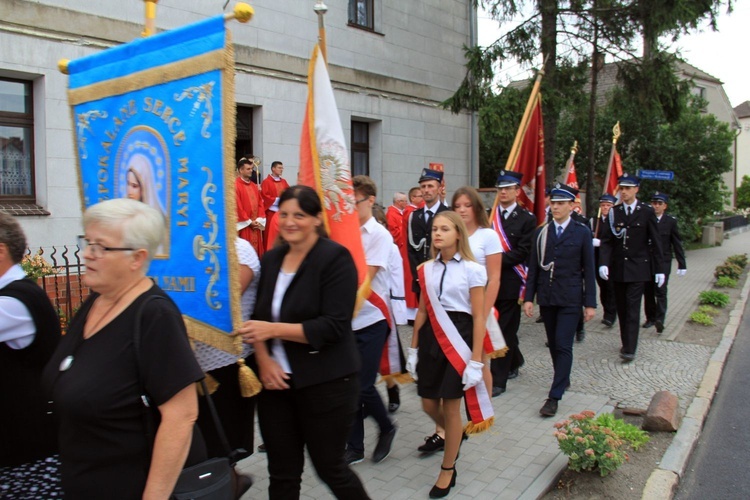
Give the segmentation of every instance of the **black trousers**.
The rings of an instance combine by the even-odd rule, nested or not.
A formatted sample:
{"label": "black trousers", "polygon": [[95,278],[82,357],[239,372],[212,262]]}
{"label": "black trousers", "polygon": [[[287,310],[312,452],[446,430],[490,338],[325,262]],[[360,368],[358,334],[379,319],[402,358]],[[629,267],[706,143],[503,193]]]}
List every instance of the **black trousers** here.
{"label": "black trousers", "polygon": [[258,396],[258,418],[267,452],[268,466],[270,479],[269,500],[299,499],[300,494],[301,476],[304,465],[304,451],[306,446],[318,476],[338,499],[370,499],[361,481],[344,461],[345,444],[358,408],[360,388],[358,375],[356,374],[304,388],[296,388],[292,380],[289,390],[263,390]]}
{"label": "black trousers", "polygon": [[545,328],[549,350],[553,364],[554,373],[553,380],[549,394],[550,398],[560,400],[570,383],[570,376],[573,360],[573,344],[579,321],[582,317],[582,308],[576,306],[572,307],[540,306],[540,312],[544,321]]}
{"label": "black trousers", "polygon": [[667,290],[669,279],[669,274],[665,274],[665,281],[662,287],[658,287],[653,280],[646,283],[644,291],[644,307],[646,319],[653,322],[658,321],[664,323],[668,304],[667,294]]}
{"label": "black trousers", "polygon": [[637,349],[639,331],[640,327],[640,317],[641,301],[644,290],[645,282],[615,282],[614,287],[617,311],[619,317],[621,338],[623,350],[622,352],[626,354],[635,354]]}
{"label": "black trousers", "polygon": [[612,280],[604,280],[599,276],[597,271],[596,279],[599,289],[600,302],[603,309],[603,319],[611,321],[614,323],[617,317],[617,309],[614,291],[614,286]]}
{"label": "black trousers", "polygon": [[518,332],[520,324],[521,314],[521,309],[520,305],[516,299],[508,300],[497,300],[495,306],[498,310],[499,316],[498,322],[507,345],[508,350],[505,356],[491,360],[491,366],[490,366],[493,382],[493,387],[497,387],[506,388],[508,377],[510,371],[516,370],[524,364],[524,358],[520,350],[519,345]]}

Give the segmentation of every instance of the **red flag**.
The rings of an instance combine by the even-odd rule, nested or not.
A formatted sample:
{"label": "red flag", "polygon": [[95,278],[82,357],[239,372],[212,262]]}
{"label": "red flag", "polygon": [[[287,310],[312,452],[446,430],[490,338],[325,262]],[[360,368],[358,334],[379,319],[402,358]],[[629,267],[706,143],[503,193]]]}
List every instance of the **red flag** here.
{"label": "red flag", "polygon": [[544,163],[544,139],[541,103],[541,94],[537,94],[534,109],[528,123],[515,165],[514,170],[523,174],[521,190],[519,197],[521,204],[536,216],[538,224],[543,224],[546,220],[545,193],[546,181]]}
{"label": "red flag", "polygon": [[613,146],[612,163],[608,168],[609,178],[605,180],[604,184],[606,193],[615,196],[619,201],[618,180],[623,174],[621,159],[619,154],[617,151],[615,146]]}
{"label": "red flag", "polygon": [[357,266],[360,289],[358,304],[369,295],[369,285],[366,281],[367,269],[356,208],[348,153],[341,123],[325,61],[320,52],[320,48],[316,43],[310,60],[308,74],[308,96],[305,117],[301,133],[299,183],[313,187],[318,192],[323,206],[325,226],[331,239],[345,246],[351,253]]}
{"label": "red flag", "polygon": [[566,185],[575,189],[579,189],[576,172],[575,168],[574,161],[571,160],[568,167],[567,176],[565,182]]}

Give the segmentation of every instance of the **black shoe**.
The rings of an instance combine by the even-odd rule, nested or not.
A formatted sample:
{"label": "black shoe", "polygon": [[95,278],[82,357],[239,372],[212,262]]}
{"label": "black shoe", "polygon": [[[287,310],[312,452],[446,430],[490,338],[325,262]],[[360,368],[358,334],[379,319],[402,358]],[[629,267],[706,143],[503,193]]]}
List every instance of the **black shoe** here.
{"label": "black shoe", "polygon": [[266,453],[266,447],[264,443],[261,443],[257,448],[258,452],[262,453]]}
{"label": "black shoe", "polygon": [[544,321],[542,316],[541,315],[536,319],[535,323],[543,323],[543,321]]}
{"label": "black shoe", "polygon": [[443,438],[436,433],[431,436],[425,437],[425,443],[418,447],[418,451],[424,453],[432,453],[444,450],[445,442],[444,438]]}
{"label": "black shoe", "polygon": [[359,463],[364,460],[364,453],[356,451],[348,448],[345,452],[344,459],[347,465],[351,465]]}
{"label": "black shoe", "polygon": [[457,477],[457,473],[454,466],[450,468],[441,467],[442,470],[452,470],[453,472],[451,480],[449,486],[445,488],[440,488],[435,484],[429,493],[429,498],[443,498],[447,496],[450,492],[451,488],[455,486]]}
{"label": "black shoe", "polygon": [[642,326],[642,328],[650,328],[654,326],[654,322],[649,320],[647,320]]}
{"label": "black shoe", "polygon": [[584,341],[586,334],[585,329],[584,331],[583,329],[577,332],[576,333],[576,342],[580,342],[579,343]]}
{"label": "black shoe", "polygon": [[628,363],[634,361],[635,357],[635,354],[632,354],[621,352],[620,356],[623,361]]}
{"label": "black shoe", "polygon": [[492,397],[496,397],[506,392],[506,388],[499,387],[495,386],[493,386],[492,389]]}
{"label": "black shoe", "polygon": [[519,372],[518,369],[517,369],[509,371],[508,380],[514,379],[518,377],[519,376]]}
{"label": "black shoe", "polygon": [[387,390],[389,402],[388,407],[388,411],[391,413],[395,413],[399,409],[400,405],[400,390],[398,385],[395,385]]}
{"label": "black shoe", "polygon": [[613,326],[614,325],[614,321],[609,319],[604,319],[600,322],[603,324],[607,327],[609,328]]}
{"label": "black shoe", "polygon": [[661,334],[664,330],[664,325],[662,321],[658,320],[657,320],[653,323],[655,323],[655,326],[657,333]]}
{"label": "black shoe", "polygon": [[551,417],[557,414],[558,406],[558,401],[552,398],[548,398],[539,412],[542,416],[547,417]]}
{"label": "black shoe", "polygon": [[378,441],[372,456],[373,462],[379,463],[389,456],[392,447],[393,441],[397,433],[397,428],[394,424],[390,431],[380,434]]}

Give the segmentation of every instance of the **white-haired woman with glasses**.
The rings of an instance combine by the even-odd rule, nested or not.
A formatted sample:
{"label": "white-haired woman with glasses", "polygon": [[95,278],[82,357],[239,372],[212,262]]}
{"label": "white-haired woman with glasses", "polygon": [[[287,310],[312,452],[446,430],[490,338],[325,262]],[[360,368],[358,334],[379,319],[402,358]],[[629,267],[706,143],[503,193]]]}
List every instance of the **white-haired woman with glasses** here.
{"label": "white-haired woman with glasses", "polygon": [[[83,283],[94,291],[77,313],[44,372],[44,380],[51,393],[60,422],[60,448],[62,480],[66,498],[106,498],[111,499],[168,498],[186,461],[197,416],[197,397],[194,383],[203,377],[189,344],[180,311],[161,289],[146,277],[149,264],[164,235],[164,219],[160,213],[146,204],[127,199],[113,199],[88,207],[83,217],[85,235],[82,241],[86,270]],[[151,411],[145,410],[141,398],[144,388],[151,401]],[[134,331],[140,329],[138,353],[134,345]]]}

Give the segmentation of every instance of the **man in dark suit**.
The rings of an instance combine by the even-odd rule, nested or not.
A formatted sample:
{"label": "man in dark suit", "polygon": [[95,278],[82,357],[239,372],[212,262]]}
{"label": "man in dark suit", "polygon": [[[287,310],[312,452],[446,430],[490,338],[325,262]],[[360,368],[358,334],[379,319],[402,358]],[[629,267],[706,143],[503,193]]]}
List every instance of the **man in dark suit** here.
{"label": "man in dark suit", "polygon": [[656,191],[651,199],[651,204],[654,209],[657,220],[658,230],[661,241],[663,256],[663,266],[661,270],[665,276],[664,284],[661,288],[654,286],[654,282],[647,282],[644,292],[646,323],[642,324],[644,328],[656,327],[657,333],[662,333],[664,329],[665,316],[667,308],[667,289],[673,256],[673,251],[678,263],[677,276],[684,276],[686,272],[686,259],[676,219],[670,215],[665,214],[668,202],[668,195]]}
{"label": "man in dark suit", "polygon": [[[605,193],[599,199],[600,215],[589,218],[589,226],[594,234],[594,251],[595,265],[598,270],[600,263],[599,251],[600,241],[599,237],[604,229],[604,226],[608,225],[608,216],[609,212],[617,201],[614,196]],[[596,278],[599,289],[600,302],[603,309],[603,316],[602,323],[608,327],[612,327],[617,317],[616,305],[612,281],[603,279],[597,274]]]}
{"label": "man in dark suit", "polygon": [[520,323],[522,293],[526,283],[525,279],[527,262],[531,249],[533,234],[536,227],[536,217],[516,203],[522,179],[522,173],[501,170],[496,183],[498,203],[497,212],[492,216],[494,229],[498,232],[504,252],[502,260],[501,283],[495,306],[499,313],[499,324],[508,348],[506,356],[491,360],[491,368],[493,389],[492,393],[493,397],[502,394],[507,389],[507,380],[518,376],[518,370],[525,362],[519,347],[518,331]]}
{"label": "man in dark suit", "polygon": [[[604,280],[613,279],[617,313],[619,317],[622,346],[620,356],[626,362],[634,361],[636,353],[640,323],[641,300],[646,282],[653,280],[660,288],[664,283],[665,275],[661,272],[663,254],[659,237],[656,217],[653,208],[649,205],[639,201],[636,197],[639,187],[638,179],[626,173],[618,179],[621,203],[611,210],[601,238],[599,275]],[[654,275],[652,269],[660,271]]]}
{"label": "man in dark suit", "polygon": [[525,315],[532,318],[535,296],[540,307],[554,369],[554,376],[549,396],[540,411],[541,416],[550,417],[556,414],[559,401],[569,385],[573,358],[573,343],[580,320],[588,321],[593,317],[596,304],[594,255],[591,232],[586,224],[573,220],[571,213],[578,190],[565,185],[558,184],[551,191],[551,209],[553,221],[536,230],[529,260],[527,287],[523,306]]}
{"label": "man in dark suit", "polygon": [[409,260],[413,277],[412,286],[413,291],[418,294],[420,289],[417,276],[417,266],[430,259],[431,235],[432,220],[436,214],[450,208],[439,201],[439,193],[444,172],[423,168],[419,183],[424,203],[424,206],[410,213],[407,222],[407,244]]}

